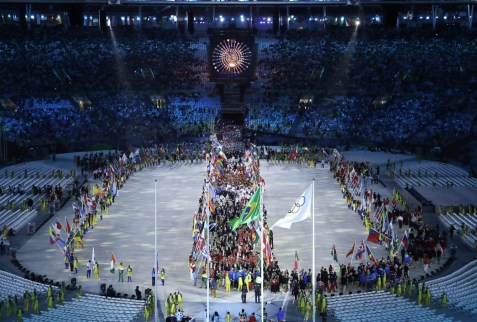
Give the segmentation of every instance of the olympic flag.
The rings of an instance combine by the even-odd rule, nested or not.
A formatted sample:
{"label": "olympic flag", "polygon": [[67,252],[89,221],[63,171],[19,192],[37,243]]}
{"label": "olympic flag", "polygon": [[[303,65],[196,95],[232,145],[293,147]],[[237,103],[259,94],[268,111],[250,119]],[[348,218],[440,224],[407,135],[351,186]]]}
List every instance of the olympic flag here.
{"label": "olympic flag", "polygon": [[309,186],[298,199],[293,205],[291,209],[289,210],[287,215],[283,218],[277,221],[271,228],[278,227],[289,229],[291,228],[292,223],[299,222],[311,217],[312,215],[311,211],[313,192],[313,184],[310,184]]}

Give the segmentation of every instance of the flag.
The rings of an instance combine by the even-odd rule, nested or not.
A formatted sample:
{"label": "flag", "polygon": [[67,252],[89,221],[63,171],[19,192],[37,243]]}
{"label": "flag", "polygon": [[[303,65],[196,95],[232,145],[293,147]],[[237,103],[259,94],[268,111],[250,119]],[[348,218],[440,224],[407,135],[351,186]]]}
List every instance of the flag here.
{"label": "flag", "polygon": [[63,226],[59,220],[58,219],[57,217],[55,223],[56,224],[56,228],[60,230],[61,230]]}
{"label": "flag", "polygon": [[56,243],[59,239],[59,237],[57,237],[51,233],[52,231],[50,227],[50,245],[52,245]]}
{"label": "flag", "polygon": [[336,249],[335,243],[334,242],[332,247],[331,254],[331,255],[334,261],[338,262],[337,250]]}
{"label": "flag", "polygon": [[355,242],[352,247],[350,251],[347,253],[346,257],[352,256],[354,254],[356,242]]}
{"label": "flag", "polygon": [[260,238],[259,233],[260,235],[260,228],[255,225],[253,225],[252,228],[252,242],[254,245],[258,243],[260,239],[258,238]]}
{"label": "flag", "polygon": [[404,235],[401,242],[404,247],[407,252],[408,250],[409,245],[408,243],[407,230],[406,232],[405,230]]}
{"label": "flag", "polygon": [[290,229],[292,223],[299,222],[311,217],[311,208],[312,200],[313,184],[310,184],[309,186],[298,199],[293,205],[291,209],[289,210],[287,215],[283,218],[278,220],[271,228],[278,227]]}
{"label": "flag", "polygon": [[95,255],[94,246],[92,249],[92,263],[94,264],[96,260],[95,259]]}
{"label": "flag", "polygon": [[261,194],[260,189],[256,189],[255,193],[252,196],[242,212],[239,218],[232,219],[230,222],[232,231],[235,231],[240,225],[248,223],[253,220],[260,219],[260,202]]}
{"label": "flag", "polygon": [[114,274],[115,272],[116,259],[115,258],[114,253],[112,253],[111,258],[110,268],[110,272]]}
{"label": "flag", "polygon": [[377,231],[371,228],[369,231],[369,235],[368,236],[367,241],[378,244],[382,244],[382,239],[381,234]]}
{"label": "flag", "polygon": [[367,245],[366,246],[366,250],[369,260],[373,262],[374,263],[378,262],[377,261],[373,254],[372,253]]}
{"label": "flag", "polygon": [[212,260],[209,252],[209,248],[207,245],[202,249],[201,253],[203,257],[208,259],[210,261]]}
{"label": "flag", "polygon": [[194,214],[193,219],[192,235],[193,238],[196,231],[197,219],[197,214]]}
{"label": "flag", "polygon": [[59,230],[55,224],[51,224],[51,227],[50,228],[54,231],[55,235],[59,236],[61,235],[61,231]]}
{"label": "flag", "polygon": [[71,227],[66,217],[65,216],[66,228],[65,228],[68,235],[71,231]]}
{"label": "flag", "polygon": [[59,245],[61,247],[66,247],[67,245],[65,241],[59,238],[56,242],[58,246]]}
{"label": "flag", "polygon": [[363,255],[366,250],[365,251],[365,246],[364,241],[362,241],[358,249],[358,250],[355,255],[355,260],[361,260]]}
{"label": "flag", "polygon": [[299,264],[299,260],[298,255],[296,250],[295,253],[295,257],[294,266],[294,270],[298,270]]}

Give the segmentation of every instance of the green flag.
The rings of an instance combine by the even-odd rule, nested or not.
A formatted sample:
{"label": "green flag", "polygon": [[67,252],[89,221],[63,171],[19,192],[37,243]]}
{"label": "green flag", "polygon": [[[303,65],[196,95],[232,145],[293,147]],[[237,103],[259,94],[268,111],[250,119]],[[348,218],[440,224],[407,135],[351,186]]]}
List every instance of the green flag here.
{"label": "green flag", "polygon": [[241,225],[251,222],[252,220],[256,220],[260,218],[260,189],[257,189],[245,207],[241,214],[239,218],[237,218],[230,220],[232,231],[234,231]]}

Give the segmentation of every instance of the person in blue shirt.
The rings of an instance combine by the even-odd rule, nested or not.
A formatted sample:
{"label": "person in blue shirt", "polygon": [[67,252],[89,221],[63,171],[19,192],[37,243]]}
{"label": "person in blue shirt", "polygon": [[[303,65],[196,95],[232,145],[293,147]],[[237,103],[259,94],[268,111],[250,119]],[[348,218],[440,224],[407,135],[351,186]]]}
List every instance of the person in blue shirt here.
{"label": "person in blue shirt", "polygon": [[277,313],[277,318],[278,322],[284,321],[284,313],[281,307],[280,307],[278,312]]}

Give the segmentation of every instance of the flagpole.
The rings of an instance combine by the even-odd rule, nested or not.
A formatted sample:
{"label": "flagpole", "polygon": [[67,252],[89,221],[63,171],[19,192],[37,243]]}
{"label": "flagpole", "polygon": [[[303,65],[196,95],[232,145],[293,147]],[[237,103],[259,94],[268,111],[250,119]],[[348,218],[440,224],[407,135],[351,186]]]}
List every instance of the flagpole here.
{"label": "flagpole", "polygon": [[261,230],[261,237],[260,235],[261,243],[261,266],[260,270],[261,282],[261,314],[260,312],[261,320],[262,322],[264,321],[263,317],[264,307],[264,287],[263,289],[264,281],[264,260],[263,256],[264,250],[263,236],[264,232],[264,225],[263,210],[263,206],[262,185],[260,182],[259,186],[260,192],[259,191],[260,201],[260,210]]}
{"label": "flagpole", "polygon": [[158,294],[157,293],[157,277],[159,272],[157,272],[158,268],[157,264],[158,260],[157,255],[157,179],[155,179],[154,188],[154,196],[155,201],[154,208],[155,206],[154,213],[155,220],[154,231],[155,241],[154,245],[155,253],[155,261],[154,265],[156,270],[155,275],[154,292],[154,322],[158,322],[158,315],[157,298]]}
{"label": "flagpole", "polygon": [[315,295],[316,290],[316,286],[315,265],[315,216],[314,197],[314,193],[315,179],[313,179],[312,192],[312,290],[313,312],[313,322],[317,321],[316,320],[316,298],[315,300],[316,294]]}
{"label": "flagpole", "polygon": [[[207,210],[206,213],[206,224],[204,228],[205,230],[206,228],[207,238],[206,236],[207,241],[205,246],[207,251],[206,254],[207,255],[206,262],[207,284],[207,295],[206,299],[207,303],[207,310],[206,314],[208,320],[209,319],[210,313],[210,298],[209,294],[210,290],[209,286],[210,282],[210,264],[209,260],[210,256],[210,238],[209,223],[210,219],[209,217],[210,211],[210,207],[208,212]],[[204,199],[205,200],[207,199],[208,187],[208,182],[209,181],[205,180]],[[207,201],[205,207],[209,207],[209,203]]]}

